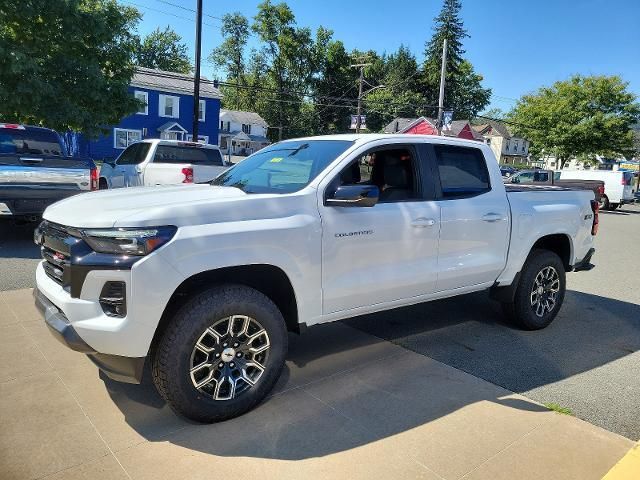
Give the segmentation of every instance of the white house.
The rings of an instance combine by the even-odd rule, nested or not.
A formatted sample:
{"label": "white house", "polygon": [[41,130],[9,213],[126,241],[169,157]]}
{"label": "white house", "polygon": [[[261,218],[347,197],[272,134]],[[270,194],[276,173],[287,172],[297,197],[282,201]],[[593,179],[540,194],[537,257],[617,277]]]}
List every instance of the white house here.
{"label": "white house", "polygon": [[485,124],[473,126],[474,131],[483,137],[485,142],[493,151],[500,164],[520,164],[528,162],[529,146],[529,141],[523,138],[512,136],[504,124],[500,122],[491,121]]}
{"label": "white house", "polygon": [[249,155],[271,143],[267,137],[268,124],[258,113],[220,109],[219,143],[220,149],[224,154],[239,155]]}

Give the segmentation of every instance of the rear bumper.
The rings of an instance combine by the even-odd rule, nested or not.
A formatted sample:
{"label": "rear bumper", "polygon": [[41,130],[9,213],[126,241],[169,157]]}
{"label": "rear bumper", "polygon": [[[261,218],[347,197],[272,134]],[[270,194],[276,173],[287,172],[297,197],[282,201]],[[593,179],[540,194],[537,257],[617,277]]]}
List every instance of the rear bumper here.
{"label": "rear bumper", "polygon": [[18,187],[4,186],[0,190],[0,204],[5,205],[0,211],[0,215],[5,216],[31,216],[35,215],[40,216],[48,206],[67,197],[88,191],[75,188],[64,188],[60,189],[50,188]]}
{"label": "rear bumper", "polygon": [[117,381],[129,383],[140,383],[142,375],[146,357],[126,357],[99,353],[85,342],[73,327],[63,312],[56,307],[41,291],[35,288],[33,293],[36,306],[43,316],[47,326],[55,338],[72,350],[87,354],[90,360],[95,364],[110,378]]}
{"label": "rear bumper", "polygon": [[573,266],[573,271],[577,272],[582,271],[588,271],[594,268],[596,266],[590,262],[595,252],[595,248],[590,248],[584,258],[578,262]]}

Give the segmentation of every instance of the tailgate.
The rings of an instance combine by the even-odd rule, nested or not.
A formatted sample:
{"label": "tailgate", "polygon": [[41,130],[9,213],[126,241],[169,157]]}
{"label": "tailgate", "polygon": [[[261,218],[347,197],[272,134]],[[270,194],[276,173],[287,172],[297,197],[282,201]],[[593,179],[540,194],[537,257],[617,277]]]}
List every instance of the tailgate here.
{"label": "tailgate", "polygon": [[216,177],[222,172],[227,169],[227,167],[221,166],[211,166],[201,165],[195,164],[197,165],[188,165],[193,168],[194,180],[195,183],[201,183],[208,182],[212,180]]}
{"label": "tailgate", "polygon": [[32,155],[14,155],[0,154],[0,195],[4,197],[4,192],[12,191],[16,189],[28,189],[32,190],[45,189],[90,190],[90,169],[88,161],[56,156]]}

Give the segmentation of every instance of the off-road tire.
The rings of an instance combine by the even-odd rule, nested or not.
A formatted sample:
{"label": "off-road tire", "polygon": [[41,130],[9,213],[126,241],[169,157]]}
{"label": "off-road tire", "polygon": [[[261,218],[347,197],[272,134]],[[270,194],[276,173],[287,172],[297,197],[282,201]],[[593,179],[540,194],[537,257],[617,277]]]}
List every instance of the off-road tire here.
{"label": "off-road tire", "polygon": [[[564,264],[558,255],[550,251],[541,249],[536,249],[531,252],[524,265],[519,278],[515,294],[512,302],[506,302],[502,303],[503,310],[508,319],[521,328],[528,330],[537,330],[547,327],[555,318],[562,306],[566,288],[566,280]],[[558,291],[555,297],[555,303],[551,311],[543,312],[542,316],[537,315],[531,299],[536,277],[547,267],[553,268],[557,274],[559,285]]]}
{"label": "off-road tire", "polygon": [[[211,423],[225,420],[241,415],[254,407],[265,398],[277,381],[282,370],[287,350],[287,332],[285,322],[280,311],[270,299],[256,290],[242,285],[224,285],[211,288],[190,298],[173,317],[153,351],[152,364],[152,377],[159,394],[177,414],[198,422]],[[269,354],[265,362],[263,374],[254,385],[237,397],[229,400],[216,400],[204,394],[193,385],[189,372],[192,352],[200,336],[218,320],[234,315],[244,315],[256,319],[267,332],[270,343]]]}

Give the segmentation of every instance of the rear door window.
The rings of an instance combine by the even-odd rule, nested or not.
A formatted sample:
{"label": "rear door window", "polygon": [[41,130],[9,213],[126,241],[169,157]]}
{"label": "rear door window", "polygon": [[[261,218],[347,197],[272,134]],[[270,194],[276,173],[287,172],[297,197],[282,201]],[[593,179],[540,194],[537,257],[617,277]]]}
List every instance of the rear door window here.
{"label": "rear door window", "polygon": [[481,151],[477,148],[442,145],[434,145],[443,198],[447,199],[454,198],[464,198],[478,195],[490,190],[489,175],[484,157]]}
{"label": "rear door window", "polygon": [[183,146],[163,145],[158,145],[154,158],[154,163],[173,164],[188,164],[214,166],[223,166],[223,161],[220,151],[216,149]]}

